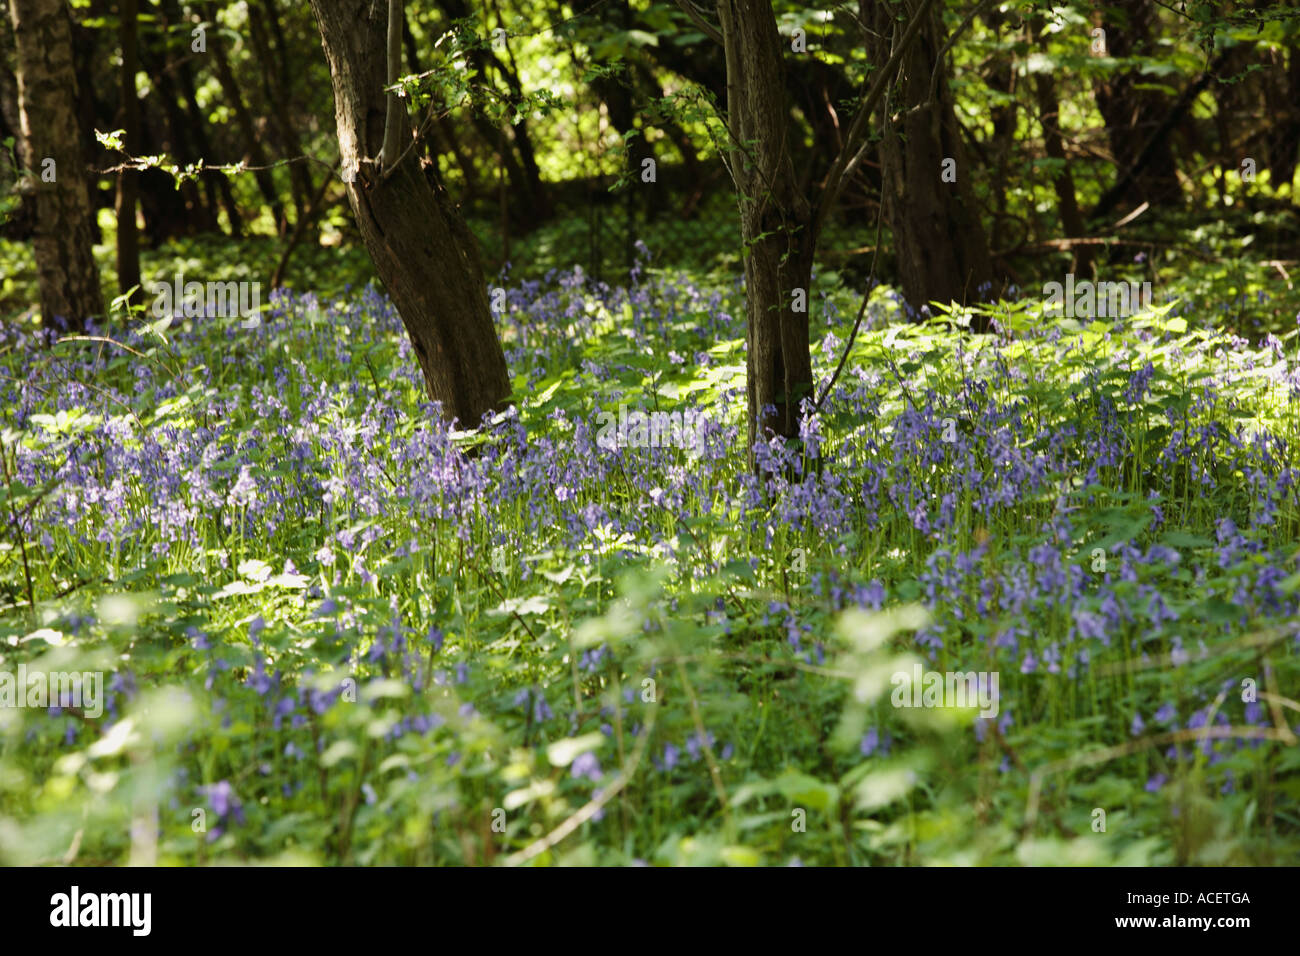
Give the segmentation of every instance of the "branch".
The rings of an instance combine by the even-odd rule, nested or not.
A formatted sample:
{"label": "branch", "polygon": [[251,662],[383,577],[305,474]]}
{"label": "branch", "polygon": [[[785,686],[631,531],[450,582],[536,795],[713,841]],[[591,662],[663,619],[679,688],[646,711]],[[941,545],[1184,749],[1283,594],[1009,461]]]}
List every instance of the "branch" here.
{"label": "branch", "polygon": [[1073,770],[1097,765],[1144,750],[1187,741],[1238,738],[1268,740],[1294,745],[1296,739],[1288,728],[1246,726],[1208,726],[1168,732],[1064,758],[1041,766],[1032,772],[1022,833],[1027,837],[1032,832],[1038,816],[1043,780],[1047,775],[1064,770]]}
{"label": "branch", "polygon": [[706,21],[703,17],[693,6],[691,0],[675,0],[677,6],[682,10],[703,33],[720,45],[724,44],[723,36],[719,30]]}
{"label": "branch", "polygon": [[[402,97],[391,91],[388,96],[383,144],[380,156],[381,162],[395,167],[401,151],[401,130],[405,109]],[[401,45],[403,18],[402,0],[388,0],[387,53],[387,83],[390,88],[398,82],[401,74]]]}
{"label": "branch", "polygon": [[658,705],[649,709],[648,719],[628,764],[623,767],[614,781],[607,787],[603,788],[599,797],[594,797],[548,834],[508,857],[505,862],[507,866],[518,866],[556,845],[572,833],[583,823],[590,819],[626,787],[635,773],[645,753],[658,715]]}
{"label": "branch", "polygon": [[111,175],[127,170],[142,171],[156,169],[182,182],[196,177],[203,172],[214,171],[231,174],[272,170],[298,162],[304,161],[313,163],[332,173],[335,166],[313,155],[305,154],[258,166],[248,164],[242,160],[236,163],[208,164],[201,159],[183,169],[174,162],[170,162],[166,153],[145,157],[133,156],[124,149],[114,150],[127,159],[123,163],[100,169],[92,167],[91,171],[98,175]]}
{"label": "branch", "polygon": [[883,196],[878,205],[875,244],[872,250],[872,260],[870,273],[867,280],[866,287],[858,313],[841,357],[830,379],[813,409],[813,414],[819,413],[837,380],[845,364],[852,349],[873,292],[876,267],[880,246],[881,228],[883,216]]}
{"label": "branch", "polygon": [[1092,222],[1102,218],[1119,203],[1128,187],[1147,166],[1173,126],[1181,120],[1182,116],[1213,79],[1228,57],[1226,50],[1211,63],[1198,79],[1186,88],[1147,141],[1137,159],[1102,197],[1088,218]]}
{"label": "branch", "polygon": [[939,76],[944,57],[961,34],[967,29],[977,16],[987,8],[995,0],[985,0],[972,10],[958,27],[948,38],[936,56],[930,84],[929,103],[936,103]]}
{"label": "branch", "polygon": [[922,0],[921,5],[887,62],[879,72],[861,103],[842,148],[828,174],[813,222],[812,235],[814,239],[820,232],[844,185],[847,173],[859,163],[866,150],[867,128],[875,106],[883,94],[892,75],[918,36],[935,0]]}

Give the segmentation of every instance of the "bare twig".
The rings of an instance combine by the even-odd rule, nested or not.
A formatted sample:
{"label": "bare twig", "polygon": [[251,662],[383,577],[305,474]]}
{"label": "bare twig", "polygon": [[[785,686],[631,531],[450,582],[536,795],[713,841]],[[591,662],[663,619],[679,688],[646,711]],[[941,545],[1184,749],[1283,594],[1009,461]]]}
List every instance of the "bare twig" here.
{"label": "bare twig", "polygon": [[7,460],[7,452],[2,438],[0,438],[0,468],[3,472],[7,488],[7,498],[11,519],[11,523],[17,536],[21,554],[29,607],[31,611],[35,612],[34,590],[28,560],[25,535],[16,513],[13,502],[13,492],[12,477],[9,470]]}
{"label": "bare twig", "polygon": [[1155,747],[1192,740],[1242,738],[1274,740],[1290,744],[1297,740],[1288,728],[1239,726],[1213,727],[1207,725],[1201,728],[1173,731],[1077,755],[1048,763],[1031,774],[1024,829],[1026,836],[1032,831],[1037,819],[1043,778],[1055,772],[1097,765]]}
{"label": "bare twig", "polygon": [[833,375],[823,391],[813,410],[814,414],[819,412],[828,397],[846,362],[854,343],[874,289],[874,280],[880,245],[881,228],[883,215],[883,197],[878,209],[875,244],[873,248],[871,269],[860,307],[848,340]]}
{"label": "bare twig", "polygon": [[626,787],[637,770],[650,741],[658,711],[658,704],[650,708],[648,719],[628,765],[623,768],[612,784],[602,790],[599,797],[595,797],[574,813],[548,834],[506,859],[506,866],[516,866],[526,862],[556,845],[572,833],[583,823],[590,819]]}

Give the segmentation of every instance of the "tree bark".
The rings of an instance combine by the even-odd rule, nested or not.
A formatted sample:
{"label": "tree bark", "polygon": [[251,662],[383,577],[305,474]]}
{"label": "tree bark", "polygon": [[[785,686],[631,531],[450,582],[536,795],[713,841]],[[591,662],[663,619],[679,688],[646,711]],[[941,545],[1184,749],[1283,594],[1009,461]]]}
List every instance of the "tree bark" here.
{"label": "tree bark", "polygon": [[[989,88],[1003,95],[1007,99],[990,110],[993,132],[986,149],[990,156],[991,189],[996,205],[995,224],[1005,218],[1008,194],[1008,162],[1015,149],[1015,139],[1018,123],[1017,72],[1012,58],[998,58],[987,65],[984,80]],[[999,42],[1003,42],[1002,31],[1008,17],[995,7],[981,17]]]}
{"label": "tree bark", "polygon": [[[789,140],[794,131],[786,94],[783,47],[769,0],[717,0],[727,73],[727,116],[733,141],[729,165],[737,188],[745,262],[747,329],[747,392],[751,467],[756,443],[767,439],[768,432],[796,442],[799,435],[800,401],[813,398],[808,309],[814,243],[811,203],[798,187]],[[796,312],[801,295],[804,309]]]}
{"label": "tree bark", "polygon": [[[1286,69],[1282,69],[1282,52],[1272,52],[1273,69],[1266,74],[1263,83],[1267,114],[1274,120],[1266,129],[1265,150],[1271,177],[1271,185],[1275,188],[1293,184],[1300,150],[1300,50],[1293,46],[1285,52]],[[1233,157],[1233,166],[1239,170],[1242,157]]]}
{"label": "tree bark", "polygon": [[[81,156],[88,174],[81,177],[91,212],[92,245],[103,241],[103,234],[98,222],[97,213],[99,209],[112,209],[113,192],[98,189],[98,176],[89,171],[109,165],[113,158],[107,149],[98,143],[93,131],[110,122],[117,107],[117,98],[111,94],[114,88],[111,83],[104,85],[109,94],[101,99],[98,84],[93,81],[81,82],[80,77],[94,77],[104,55],[104,48],[99,42],[102,32],[99,28],[87,26],[71,15],[69,20],[72,52],[72,70],[78,81],[76,92],[76,116],[81,146]],[[107,18],[107,0],[91,0],[81,16],[88,18]]]}
{"label": "tree bark", "polygon": [[20,179],[20,170],[31,168],[21,130],[17,80],[9,65],[12,60],[10,34],[6,20],[0,20],[6,27],[0,35],[0,141],[10,137],[14,139],[13,157],[0,152],[0,193],[11,193],[18,203],[0,223],[0,236],[17,241],[29,241],[35,233],[35,191]]}
{"label": "tree bark", "polygon": [[[969,303],[1001,290],[993,288],[994,276],[986,235],[976,206],[960,130],[945,76],[941,69],[931,102],[932,78],[944,37],[938,8],[927,14],[917,39],[900,63],[898,102],[882,99],[880,156],[885,219],[892,231],[903,295],[916,310],[931,301]],[[883,63],[888,56],[897,6],[883,0],[864,5],[864,14],[875,34],[867,41],[871,63]],[[956,182],[944,180],[945,163],[951,159]]]}
{"label": "tree bark", "polygon": [[[396,163],[379,170],[373,159],[380,153],[384,135],[386,56],[386,6],[366,0],[311,0],[332,77],[340,152],[350,204],[367,249],[400,314],[421,366],[429,395],[441,404],[444,419],[459,421],[463,427],[477,427],[485,414],[500,410],[510,402],[510,380],[489,307],[486,284],[474,239],[436,177],[426,177],[415,148],[407,149]],[[411,143],[409,125],[404,130],[404,143]]]}
{"label": "tree bark", "polygon": [[[69,12],[64,0],[11,0],[11,15],[16,43],[22,133],[37,176],[37,223],[34,245],[44,325],[48,328],[84,329],[85,320],[104,313],[99,276],[92,254],[93,221],[86,185],[87,175],[76,118],[77,79],[73,66]],[[40,180],[45,159],[54,159],[56,182],[47,183]]]}

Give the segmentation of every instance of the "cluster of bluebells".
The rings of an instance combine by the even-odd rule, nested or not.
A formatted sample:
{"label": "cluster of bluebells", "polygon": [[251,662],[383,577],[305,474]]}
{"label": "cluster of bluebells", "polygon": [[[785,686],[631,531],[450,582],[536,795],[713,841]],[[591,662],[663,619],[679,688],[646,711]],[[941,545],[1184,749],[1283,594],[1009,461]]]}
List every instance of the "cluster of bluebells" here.
{"label": "cluster of bluebells", "polygon": [[[805,407],[798,443],[760,435],[753,469],[744,466],[744,363],[720,378],[701,458],[666,448],[597,448],[595,402],[516,408],[488,423],[472,455],[423,394],[417,364],[391,303],[370,288],[322,311],[316,299],[278,293],[258,330],[212,325],[177,333],[206,359],[180,376],[141,361],[127,380],[105,380],[106,357],[92,349],[33,363],[29,377],[4,379],[5,425],[38,438],[16,446],[16,482],[50,491],[20,520],[51,563],[69,554],[104,553],[114,575],[137,568],[233,581],[244,557],[279,554],[285,574],[333,583],[304,589],[305,617],[340,670],[463,695],[451,712],[406,713],[382,731],[390,747],[484,717],[562,732],[571,728],[562,695],[531,685],[503,698],[463,699],[480,687],[473,660],[447,660],[439,623],[417,625],[385,590],[386,563],[418,558],[451,575],[477,564],[525,585],[535,572],[524,551],[561,553],[588,571],[602,562],[650,556],[707,576],[737,555],[703,553],[683,530],[710,519],[749,542],[751,567],[767,568],[776,542],[813,542],[835,561],[811,567],[806,586],[820,606],[875,608],[918,598],[933,614],[916,643],[929,657],[971,655],[1030,681],[1082,678],[1101,659],[1126,648],[1140,661],[1163,654],[1180,667],[1255,622],[1295,619],[1298,595],[1286,592],[1300,502],[1293,438],[1282,429],[1248,426],[1235,381],[1249,371],[1294,411],[1300,406],[1300,372],[1274,339],[1257,352],[1238,340],[1209,337],[1170,361],[1209,374],[1186,396],[1134,350],[1077,376],[1067,405],[1048,413],[1026,396],[1036,371],[1009,336],[980,349],[952,348],[946,388],[919,377],[900,394],[896,366],[848,364],[819,415]],[[643,371],[636,359],[671,342],[675,368],[715,371],[718,342],[744,340],[739,296],[672,277],[612,289],[575,272],[510,287],[502,316],[509,363],[531,397],[564,371],[569,393],[623,400]],[[191,659],[226,725],[252,705],[281,734],[280,758],[297,762],[327,749],[317,722],[346,699],[344,689],[318,690],[304,662],[265,644],[259,616],[239,638],[186,632]],[[822,665],[828,646],[801,602],[771,601],[755,626],[778,630],[791,654]],[[1107,491],[1139,496],[1134,535],[1106,544],[1103,570],[1095,569],[1097,530],[1080,524],[1080,508],[1108,505]],[[856,572],[862,536],[910,542],[919,570],[909,581]],[[1159,542],[1189,500],[1230,502],[1214,519],[1214,540],[1178,548]],[[706,748],[730,760],[732,744],[693,732],[658,746],[650,761],[662,774],[699,762]],[[223,780],[204,791],[225,829],[240,825],[243,807]],[[816,352],[820,393],[847,338],[846,314]],[[1055,362],[1079,361],[1081,345],[1051,328],[1034,345]],[[91,415],[71,442],[59,439],[49,417],[84,410]],[[606,648],[582,652],[577,671],[593,681],[613,664]],[[571,765],[571,778],[595,784],[605,776],[595,755],[583,755]],[[877,727],[862,740],[862,756],[887,755],[895,740]],[[366,366],[371,349],[394,349],[390,376],[379,380]],[[1231,609],[1210,620],[1186,603],[1189,578],[1200,600]],[[371,589],[381,611],[334,592],[344,584]],[[110,685],[109,716],[133,691],[126,673]],[[582,352],[581,343],[604,336],[627,340],[626,349]],[[435,554],[431,536],[460,545]],[[129,332],[122,344],[145,348],[142,334]],[[1135,733],[1163,711],[1131,719]],[[709,618],[732,626],[722,605]],[[1139,474],[1133,447],[1147,443]],[[922,362],[920,346],[899,359]],[[883,321],[875,305],[867,329]]]}

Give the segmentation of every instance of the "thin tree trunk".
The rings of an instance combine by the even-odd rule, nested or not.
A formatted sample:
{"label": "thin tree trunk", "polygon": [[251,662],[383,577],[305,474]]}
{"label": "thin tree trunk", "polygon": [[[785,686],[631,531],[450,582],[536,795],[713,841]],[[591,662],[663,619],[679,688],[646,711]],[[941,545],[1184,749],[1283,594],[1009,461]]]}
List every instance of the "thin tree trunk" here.
{"label": "thin tree trunk", "polygon": [[[475,128],[488,146],[498,152],[510,183],[511,190],[517,201],[511,208],[513,222],[527,232],[551,214],[551,201],[538,167],[525,119],[511,126],[510,148],[497,126],[476,112],[473,121]],[[499,76],[514,97],[522,98],[522,85],[515,70],[506,65],[491,48],[470,50],[469,59],[485,84],[491,82],[489,71]],[[466,0],[440,0],[439,4],[450,19],[461,19],[471,16],[472,10]]]}
{"label": "thin tree trunk", "polygon": [[302,215],[296,220],[293,231],[285,245],[270,281],[270,288],[274,290],[282,286],[291,256],[302,241],[308,231],[318,220],[326,205],[324,199],[331,182],[331,176],[323,177],[311,202]]}
{"label": "thin tree trunk", "polygon": [[[123,295],[142,286],[140,269],[139,240],[136,218],[138,187],[138,178],[135,170],[123,169],[118,174],[115,207],[117,233],[116,262],[119,295]],[[122,62],[121,71],[121,106],[125,147],[128,155],[139,155],[140,125],[140,112],[135,79],[139,68],[137,37],[138,0],[119,0],[119,38]]]}
{"label": "thin tree trunk", "polygon": [[1215,103],[1214,123],[1219,171],[1217,176],[1221,203],[1226,199],[1226,176],[1236,177],[1240,170],[1240,158],[1233,149],[1239,143],[1238,134],[1245,120],[1252,120],[1248,113],[1250,96],[1249,77],[1246,71],[1257,56],[1249,45],[1239,44],[1224,50],[1220,77],[1211,89]]}
{"label": "thin tree trunk", "polygon": [[[254,167],[254,178],[259,190],[271,211],[279,232],[284,235],[287,227],[284,209],[269,168],[270,161],[263,146],[253,118],[229,62],[224,42],[214,29],[208,39],[208,47],[226,103],[234,113],[236,124],[242,138],[246,158]],[[204,17],[215,23],[215,9],[211,3],[204,3]]]}
{"label": "thin tree trunk", "polygon": [[[525,116],[521,112],[519,121],[509,126],[514,147],[519,156],[523,179],[527,212],[523,219],[525,225],[529,228],[549,218],[552,212],[552,205],[548,190],[542,179]],[[523,96],[523,89],[511,57],[511,66],[507,65],[494,55],[491,59],[514,97],[519,101]]]}
{"label": "thin tree trunk", "polygon": [[[179,100],[188,122],[184,122],[177,116],[173,121],[186,127],[187,138],[193,153],[211,163],[218,160],[208,133],[208,125],[198,102],[194,72],[191,61],[182,56],[175,64],[176,85],[179,93]],[[242,218],[235,200],[228,175],[222,171],[213,169],[203,172],[203,179],[207,189],[215,192],[226,211],[230,226],[230,236],[237,237],[242,236]],[[216,229],[219,224],[215,202],[209,202],[211,228]]]}
{"label": "thin tree trunk", "polygon": [[[191,234],[194,230],[195,221],[206,214],[206,207],[199,206],[197,211],[191,211],[198,200],[192,182],[186,184],[187,188],[184,192],[180,191],[171,175],[155,168],[139,171],[139,204],[144,220],[144,229],[148,242],[154,247],[170,237]],[[142,120],[142,153],[157,154],[167,152],[168,141],[156,133],[154,128],[158,118],[145,116]]]}
{"label": "thin tree trunk", "polygon": [[[93,221],[86,188],[87,173],[77,126],[77,78],[73,68],[70,19],[65,0],[11,0],[11,14],[17,49],[17,66],[22,132],[37,175],[37,224],[34,246],[44,325],[48,328],[84,329],[86,319],[104,314],[99,275],[92,254]],[[55,182],[39,181],[47,160],[54,160]]]}
{"label": "thin tree trunk", "polygon": [[274,2],[259,3],[262,15],[251,9],[248,20],[250,37],[260,68],[271,121],[280,142],[282,156],[293,161],[288,164],[291,192],[295,208],[296,218],[302,216],[309,205],[314,188],[307,165],[298,158],[302,156],[301,142],[289,111],[291,103],[291,92],[285,67],[288,55],[282,44],[273,51],[262,18],[274,22],[273,33],[282,38]]}
{"label": "thin tree trunk", "polygon": [[31,168],[21,127],[17,78],[7,66],[11,59],[7,18],[0,20],[6,26],[0,37],[0,141],[10,137],[14,138],[14,156],[0,155],[0,193],[11,192],[19,198],[19,204],[0,225],[0,235],[15,241],[29,241],[34,234],[36,217],[34,190],[21,182],[19,170]]}
{"label": "thin tree trunk", "polygon": [[[1049,158],[1061,162],[1060,171],[1052,178],[1064,231],[1067,238],[1081,238],[1086,233],[1083,216],[1078,204],[1073,177],[1066,156],[1059,126],[1059,109],[1054,80],[1050,73],[1039,73],[1035,79],[1035,88],[1046,153]],[[1079,276],[1091,273],[1091,252],[1087,244],[1074,247],[1072,272]]]}
{"label": "thin tree trunk", "polygon": [[[938,9],[933,9],[924,20],[916,43],[909,49],[900,66],[898,103],[887,97],[882,100],[882,137],[879,149],[885,218],[892,231],[903,295],[916,310],[933,301],[944,304],[973,302],[997,292],[988,244],[971,187],[971,174],[945,74],[941,71],[931,101],[932,79],[944,35]],[[875,31],[867,46],[871,62],[883,63],[889,55],[896,5],[882,0],[864,5],[864,15]]]}
{"label": "thin tree trunk", "polygon": [[[82,158],[87,171],[109,165],[114,157],[95,139],[94,130],[111,121],[118,104],[117,97],[111,95],[112,85],[107,87],[111,94],[101,101],[97,85],[92,82],[81,82],[80,78],[94,76],[105,54],[99,43],[103,32],[98,28],[87,27],[73,16],[70,21],[73,72],[78,79],[76,91],[76,114]],[[97,213],[99,209],[111,209],[114,201],[112,193],[98,189],[98,176],[89,173],[81,177],[91,214],[92,245],[103,241],[103,234],[98,222]],[[88,18],[107,18],[106,0],[91,0],[90,6],[83,15]]]}
{"label": "thin tree trunk", "polygon": [[[435,119],[434,132],[445,148],[451,155],[465,180],[466,202],[471,201],[482,192],[477,173],[471,160],[466,157],[459,144],[454,124],[446,116],[440,115]],[[430,155],[430,161],[433,162],[434,157]],[[431,135],[430,140],[435,139]]]}
{"label": "thin tree trunk", "polygon": [[[1148,133],[1145,144],[1137,149],[1133,162],[1122,169],[1116,181],[1102,196],[1088,218],[1095,220],[1105,217],[1127,196],[1134,198],[1143,195],[1150,195],[1156,198],[1145,200],[1155,205],[1162,202],[1169,203],[1178,198],[1170,195],[1167,188],[1149,192],[1153,187],[1140,185],[1148,175],[1152,164],[1163,162],[1163,157],[1170,156],[1168,136],[1206,87],[1214,80],[1226,57],[1226,52],[1219,54],[1199,78],[1187,85],[1177,99],[1162,111],[1154,129]],[[1159,171],[1156,181],[1160,181],[1165,172]]]}
{"label": "thin tree trunk", "polygon": [[[333,81],[340,153],[350,202],[365,245],[400,314],[422,368],[428,393],[441,404],[443,417],[476,428],[485,414],[505,408],[510,399],[510,383],[503,352],[492,321],[485,281],[475,242],[459,213],[435,177],[426,178],[415,149],[408,149],[381,171],[374,162],[384,142],[386,55],[386,7],[370,0],[311,0]],[[411,142],[409,125],[403,123],[403,143]]]}
{"label": "thin tree trunk", "polygon": [[[1008,161],[1014,151],[1017,126],[1017,74],[1012,58],[998,58],[988,68],[985,80],[989,88],[1003,95],[1005,100],[990,110],[993,131],[988,150],[991,155],[991,189],[996,205],[997,220],[1002,219],[1006,214],[1008,193]],[[1002,28],[1007,18],[996,8],[984,15],[983,19],[1001,44]]]}
{"label": "thin tree trunk", "polygon": [[[1272,53],[1274,69],[1267,73],[1263,82],[1265,103],[1268,115],[1274,120],[1266,129],[1265,150],[1271,176],[1271,183],[1274,188],[1292,184],[1295,177],[1297,158],[1300,153],[1300,50],[1293,46],[1285,52],[1286,68],[1282,69],[1283,52],[1277,50]],[[1242,157],[1235,157],[1234,165],[1239,170]]]}
{"label": "thin tree trunk", "polygon": [[729,164],[737,187],[742,237],[746,247],[745,262],[747,331],[747,386],[750,456],[753,467],[755,444],[767,440],[769,432],[795,442],[799,439],[800,401],[813,397],[808,314],[814,245],[809,198],[799,190],[788,140],[794,130],[787,103],[782,45],[769,0],[719,0],[718,7],[727,73],[727,116],[734,141]]}
{"label": "thin tree trunk", "polygon": [[[164,151],[184,165],[211,158],[202,140],[192,141],[191,134],[202,130],[183,110],[178,83],[183,84],[190,71],[185,53],[177,58],[165,43],[160,52],[146,44],[142,49],[143,59],[156,88],[165,124],[165,136],[154,142],[148,152]],[[151,239],[155,244],[173,235],[188,235],[219,230],[215,204],[205,198],[196,181],[190,179],[178,184],[170,175],[149,169],[143,174],[142,187],[153,190],[153,197],[142,198]],[[180,10],[173,5],[162,8],[169,24],[180,24]],[[158,213],[151,224],[151,207]],[[211,183],[205,175],[205,185]]]}
{"label": "thin tree trunk", "polygon": [[[1168,137],[1152,138],[1158,125],[1170,110],[1168,98],[1159,92],[1137,88],[1148,81],[1136,67],[1111,76],[1094,86],[1095,103],[1105,122],[1107,136],[1116,165],[1117,177],[1122,177],[1137,165],[1146,143],[1151,155],[1140,170],[1126,180],[1116,200],[1129,209],[1148,201],[1153,206],[1176,203],[1182,194]],[[1155,48],[1151,34],[1152,21],[1158,8],[1148,0],[1113,0],[1105,9],[1113,17],[1103,22],[1100,12],[1096,17],[1096,25],[1104,29],[1108,55],[1118,59],[1149,55]]]}

